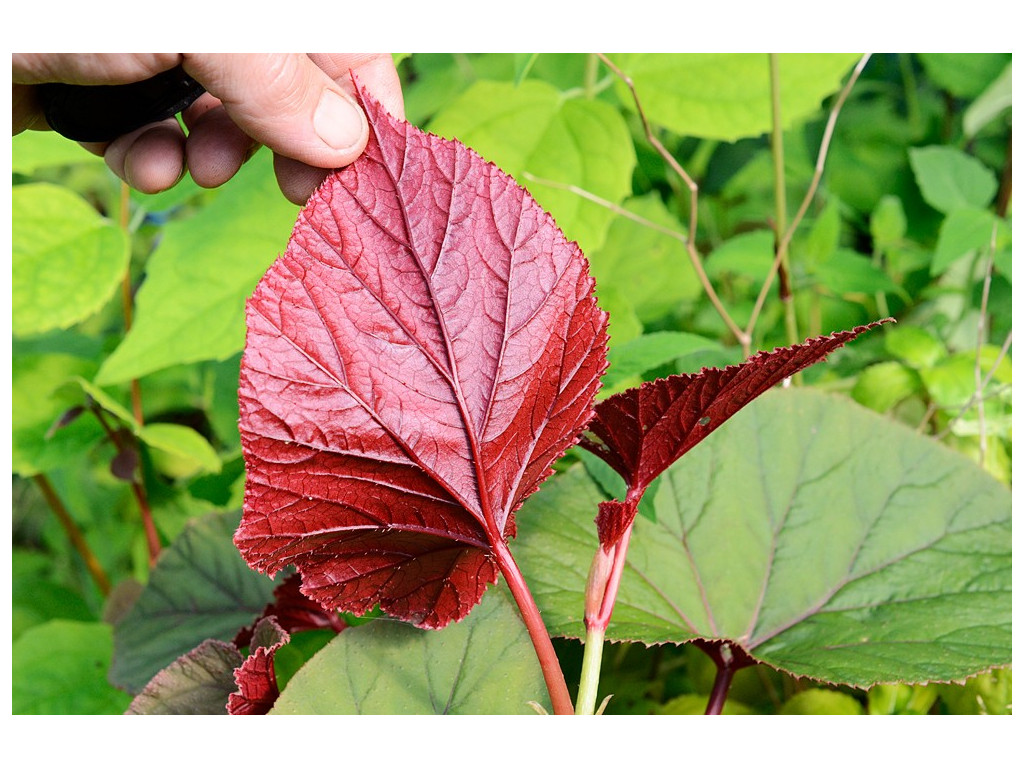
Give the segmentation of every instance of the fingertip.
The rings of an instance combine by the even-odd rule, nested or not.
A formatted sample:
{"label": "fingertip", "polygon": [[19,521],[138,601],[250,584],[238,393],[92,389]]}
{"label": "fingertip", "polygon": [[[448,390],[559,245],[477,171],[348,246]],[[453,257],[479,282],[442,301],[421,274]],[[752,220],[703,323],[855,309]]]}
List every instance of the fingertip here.
{"label": "fingertip", "polygon": [[303,206],[307,203],[309,198],[323,182],[331,171],[310,166],[280,154],[274,154],[274,167],[279,186],[286,199],[299,206]]}
{"label": "fingertip", "polygon": [[131,187],[146,194],[154,194],[174,186],[185,173],[185,137],[176,120],[170,119],[162,122],[149,125],[117,139],[107,147],[104,157],[111,170]]}

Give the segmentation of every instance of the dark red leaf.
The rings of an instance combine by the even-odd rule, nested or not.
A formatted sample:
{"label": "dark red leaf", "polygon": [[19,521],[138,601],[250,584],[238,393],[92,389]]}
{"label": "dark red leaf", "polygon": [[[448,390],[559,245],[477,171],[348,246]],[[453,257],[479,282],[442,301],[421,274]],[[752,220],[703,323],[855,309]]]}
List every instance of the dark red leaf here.
{"label": "dark red leaf", "polygon": [[290,638],[273,617],[261,619],[257,624],[253,636],[249,655],[234,672],[234,679],[239,689],[228,697],[227,712],[232,715],[263,715],[270,711],[279,696],[279,692],[274,667],[274,655],[279,648],[289,642]]}
{"label": "dark red leaf", "polygon": [[606,316],[596,305],[585,259],[530,196],[509,177],[461,144],[432,136],[394,118],[359,89],[372,129],[366,152],[354,164],[328,178],[301,213],[287,249],[261,281],[247,305],[248,334],[240,382],[241,431],[247,470],[244,516],[234,541],[251,566],[272,573],[293,563],[302,575],[302,591],[328,608],[361,613],[374,606],[424,627],[439,627],[465,616],[499,574],[493,548],[514,533],[514,512],[548,474],[553,461],[572,444],[593,413],[593,401],[605,364]]}
{"label": "dark red leaf", "polygon": [[627,484],[626,501],[602,504],[597,523],[602,544],[607,548],[615,543],[634,518],[639,500],[649,484],[672,464],[747,404],[782,380],[823,359],[831,352],[867,330],[892,319],[812,339],[797,345],[758,353],[742,364],[721,369],[707,368],[696,374],[676,375],[643,384],[613,396],[597,405],[595,416],[581,442],[581,446],[602,458],[623,477]]}
{"label": "dark red leaf", "polygon": [[331,629],[337,633],[347,626],[337,611],[325,611],[320,604],[300,593],[301,577],[297,574],[292,574],[281,583],[274,591],[274,602],[267,605],[263,613],[251,625],[240,630],[233,641],[237,648],[243,648],[251,644],[253,634],[258,623],[264,618],[273,617],[285,632],[292,633],[317,629]]}

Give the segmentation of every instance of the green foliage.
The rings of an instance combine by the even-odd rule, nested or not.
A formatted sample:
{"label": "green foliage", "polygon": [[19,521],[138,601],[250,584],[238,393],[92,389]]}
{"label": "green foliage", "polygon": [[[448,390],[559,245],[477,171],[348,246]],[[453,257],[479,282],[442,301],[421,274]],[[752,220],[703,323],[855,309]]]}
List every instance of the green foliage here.
{"label": "green foliage", "polygon": [[395,621],[378,621],[344,630],[294,676],[271,714],[512,714],[529,714],[533,711],[528,702],[533,701],[551,710],[530,641],[510,597],[502,591],[490,590],[482,602],[466,619],[439,632],[418,629]]}
{"label": "green foliage", "polygon": [[[892,315],[898,320],[805,372],[798,390],[766,396],[669,471],[641,502],[599,686],[610,713],[703,713],[717,669],[690,641],[699,635],[731,638],[761,663],[737,672],[725,713],[993,714],[1010,712],[1009,598],[1012,383],[1010,136],[1010,54],[873,55],[839,113],[820,180],[792,234],[781,280],[767,281],[779,242],[777,194],[784,189],[786,225],[793,222],[812,182],[828,114],[858,54],[779,55],[781,179],[772,152],[770,59],[767,54],[616,54],[610,58],[634,82],[644,114],[671,163],[648,140],[631,91],[599,58],[588,54],[411,54],[397,56],[410,120],[444,136],[455,136],[519,179],[588,255],[600,306],[610,313],[611,346],[603,396],[660,376],[741,362],[747,354]],[[297,212],[278,192],[269,151],[262,150],[223,188],[203,191],[188,179],[159,196],[132,193],[123,211],[118,185],[99,158],[52,134],[28,131],[13,139],[12,243],[13,699],[15,713],[120,713],[158,672],[188,711],[219,707],[239,659],[226,643],[270,601],[274,582],[247,569],[231,543],[244,483],[236,396],[246,296],[287,241]],[[283,694],[276,711],[529,712],[527,700],[549,705],[529,644],[505,594],[495,588],[464,622],[436,634],[369,617],[343,633],[297,632],[275,658]],[[591,455],[572,451],[521,513],[513,548],[552,633],[582,638],[583,592],[596,545],[596,504],[622,492],[619,478]],[[571,687],[581,661],[578,641],[557,644]],[[152,566],[142,520],[150,512],[163,553]],[[120,293],[125,276],[136,290],[131,329],[127,331]],[[49,482],[67,514],[59,519],[37,480]],[[159,694],[136,708],[163,712],[174,695]],[[681,166],[699,190],[694,220],[689,186],[671,166]],[[109,595],[98,585],[97,568],[116,586]]]}

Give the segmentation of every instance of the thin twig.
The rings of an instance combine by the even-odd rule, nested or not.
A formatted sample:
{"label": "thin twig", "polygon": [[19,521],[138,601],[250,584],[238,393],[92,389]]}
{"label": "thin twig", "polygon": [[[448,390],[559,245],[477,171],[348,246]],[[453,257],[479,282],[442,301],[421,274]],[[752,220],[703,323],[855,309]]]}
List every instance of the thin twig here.
{"label": "thin twig", "polygon": [[34,480],[47,503],[58,519],[65,531],[72,545],[83,561],[91,577],[104,597],[110,594],[111,584],[109,579],[98,559],[92,551],[84,535],[70,514],[45,474],[34,475]]}
{"label": "thin twig", "polygon": [[823,173],[826,159],[840,111],[861,73],[866,66],[871,54],[863,55],[853,70],[847,82],[839,94],[830,112],[821,141],[813,175],[804,198],[794,218],[778,244],[775,258],[753,308],[745,333],[748,338],[752,338],[754,328],[782,259],[782,255],[788,247],[799,225],[802,221],[815,195]]}
{"label": "thin twig", "polygon": [[696,183],[655,135],[640,100],[632,79],[621,70],[604,54],[597,53],[600,59],[626,86],[631,94],[645,133],[646,139],[661,157],[686,185],[690,197],[688,229],[687,237],[682,240],[692,265],[705,291],[717,312],[730,331],[745,350],[749,349],[750,338],[729,315],[708,278],[696,246],[696,238],[698,223],[698,202],[699,188]]}

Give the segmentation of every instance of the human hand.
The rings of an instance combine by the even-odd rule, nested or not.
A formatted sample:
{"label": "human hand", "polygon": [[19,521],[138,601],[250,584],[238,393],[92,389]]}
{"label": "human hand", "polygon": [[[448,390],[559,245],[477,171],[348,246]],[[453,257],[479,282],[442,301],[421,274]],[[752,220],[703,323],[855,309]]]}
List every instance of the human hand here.
{"label": "human hand", "polygon": [[14,54],[13,59],[13,133],[48,127],[36,98],[35,85],[50,82],[81,84],[120,84],[144,80],[179,65],[208,91],[182,112],[187,137],[175,118],[148,125],[107,143],[82,143],[87,149],[104,157],[111,170],[133,188],[150,194],[172,187],[188,171],[199,186],[214,187],[227,182],[261,143],[275,152],[274,164],[280,189],[290,201],[302,205],[330,170],[353,162],[364,149],[369,133],[365,115],[355,102],[349,71],[395,116],[404,116],[401,86],[390,54]]}

